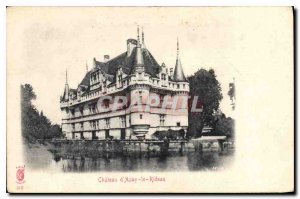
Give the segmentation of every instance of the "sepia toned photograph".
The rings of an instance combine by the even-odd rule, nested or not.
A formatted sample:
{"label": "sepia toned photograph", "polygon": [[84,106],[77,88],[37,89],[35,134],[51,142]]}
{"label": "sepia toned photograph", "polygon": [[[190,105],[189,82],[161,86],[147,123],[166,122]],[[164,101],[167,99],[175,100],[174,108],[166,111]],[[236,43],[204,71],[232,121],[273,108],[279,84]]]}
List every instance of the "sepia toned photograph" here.
{"label": "sepia toned photograph", "polygon": [[[86,63],[86,71],[82,73],[83,77],[77,88],[70,87],[66,70],[65,84],[58,104],[62,118],[62,122],[58,124],[52,124],[51,120],[34,106],[32,102],[37,96],[32,85],[28,84],[21,85],[22,131],[25,143],[29,147],[25,154],[29,158],[28,166],[39,166],[40,162],[35,162],[34,158],[43,159],[47,157],[52,157],[51,162],[55,162],[63,171],[115,171],[131,171],[148,170],[152,171],[189,170],[198,170],[217,169],[225,163],[232,161],[234,148],[234,119],[227,117],[219,108],[222,98],[222,89],[214,70],[199,68],[193,75],[186,77],[181,63],[179,41],[174,39],[176,56],[174,58],[175,66],[167,67],[165,63],[159,64],[147,48],[145,42],[145,32],[138,27],[135,39],[130,38],[124,42],[125,52],[110,59],[110,55],[104,55],[100,61],[93,57],[91,68]],[[234,82],[230,82],[226,88],[228,96],[233,100],[228,106],[232,106],[233,112],[235,96]]]}
{"label": "sepia toned photograph", "polygon": [[[287,7],[91,7],[7,7],[7,129],[8,191],[15,193],[226,193],[261,192],[288,192],[293,190],[293,110],[293,102],[289,101],[280,116],[273,113],[272,105],[293,99],[293,8]],[[279,128],[269,124],[276,122],[279,117],[286,118]],[[274,87],[285,92],[285,96],[275,97]],[[279,75],[285,81],[279,86],[274,85]],[[270,132],[276,133],[270,140]],[[266,180],[273,175],[273,181]],[[260,180],[253,185],[254,179]],[[264,72],[271,71],[272,75]],[[268,165],[278,166],[273,168]]]}

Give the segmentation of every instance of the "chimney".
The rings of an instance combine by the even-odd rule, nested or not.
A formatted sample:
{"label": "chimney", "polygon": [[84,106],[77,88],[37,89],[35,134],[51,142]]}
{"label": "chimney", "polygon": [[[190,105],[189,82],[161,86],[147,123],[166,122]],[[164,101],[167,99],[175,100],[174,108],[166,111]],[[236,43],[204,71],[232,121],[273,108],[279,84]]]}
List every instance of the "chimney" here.
{"label": "chimney", "polygon": [[128,39],[127,42],[127,56],[128,58],[131,54],[133,50],[137,45],[137,40],[133,39]]}
{"label": "chimney", "polygon": [[172,77],[174,73],[174,70],[173,72],[174,68],[170,68],[170,76]]}
{"label": "chimney", "polygon": [[109,55],[104,55],[104,62],[105,62],[109,61],[110,57]]}

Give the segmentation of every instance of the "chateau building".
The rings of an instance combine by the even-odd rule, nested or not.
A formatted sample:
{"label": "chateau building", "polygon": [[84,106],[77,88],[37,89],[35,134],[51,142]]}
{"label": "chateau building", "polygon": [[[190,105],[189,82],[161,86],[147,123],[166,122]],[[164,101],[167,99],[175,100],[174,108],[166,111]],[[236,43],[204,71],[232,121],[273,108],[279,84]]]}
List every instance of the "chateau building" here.
{"label": "chateau building", "polygon": [[[179,131],[186,131],[188,124],[188,112],[187,99],[189,92],[189,85],[183,71],[179,55],[179,45],[177,40],[177,55],[175,67],[167,67],[163,62],[160,66],[145,45],[143,31],[141,42],[138,28],[137,39],[127,39],[127,51],[112,59],[108,55],[104,55],[104,61],[99,61],[94,58],[92,69],[86,72],[86,73],[76,89],[69,88],[66,73],[66,82],[64,92],[61,97],[60,104],[62,115],[62,130],[67,139],[136,139],[153,138],[153,134],[156,132],[172,130],[172,132]],[[152,99],[159,99],[157,103],[152,101]]]}

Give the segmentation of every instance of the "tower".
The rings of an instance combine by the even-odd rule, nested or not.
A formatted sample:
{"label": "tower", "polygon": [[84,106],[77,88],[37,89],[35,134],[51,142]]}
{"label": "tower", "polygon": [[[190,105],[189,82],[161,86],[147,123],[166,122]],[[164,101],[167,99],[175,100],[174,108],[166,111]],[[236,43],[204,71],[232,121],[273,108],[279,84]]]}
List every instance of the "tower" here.
{"label": "tower", "polygon": [[136,52],[135,67],[134,65],[136,72],[140,73],[143,72],[144,72],[144,63],[142,51],[141,46],[140,40],[139,29],[139,25],[137,28],[137,43]]}
{"label": "tower", "polygon": [[66,71],[66,78],[65,87],[64,91],[63,98],[64,101],[68,101],[69,99],[69,87],[68,83],[67,70]]}
{"label": "tower", "polygon": [[142,42],[141,46],[142,48],[146,48],[144,38],[144,31],[142,26]]}
{"label": "tower", "polygon": [[173,76],[173,80],[177,82],[185,82],[187,81],[183,71],[180,58],[179,53],[179,42],[177,37],[177,55],[175,67]]}

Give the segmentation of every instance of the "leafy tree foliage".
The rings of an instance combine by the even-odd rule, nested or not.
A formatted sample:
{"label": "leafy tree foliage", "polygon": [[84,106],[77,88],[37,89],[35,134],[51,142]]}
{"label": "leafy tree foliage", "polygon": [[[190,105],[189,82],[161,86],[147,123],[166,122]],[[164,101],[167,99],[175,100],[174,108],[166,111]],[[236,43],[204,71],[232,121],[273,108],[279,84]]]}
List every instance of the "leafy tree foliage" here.
{"label": "leafy tree foliage", "polygon": [[221,115],[216,116],[216,120],[214,124],[214,128],[213,133],[216,135],[224,135],[228,137],[229,138],[234,138],[235,136],[235,128],[234,130],[235,123],[234,119],[233,119],[230,117],[226,117],[225,114],[221,114]]}
{"label": "leafy tree foliage", "polygon": [[36,139],[46,139],[57,138],[62,137],[62,133],[61,128],[57,125],[52,125],[49,119],[45,116],[41,110],[40,114],[38,111],[32,103],[33,102],[31,101],[36,99],[36,95],[33,90],[32,86],[29,84],[24,84],[26,85],[21,85],[21,110],[22,130],[22,134],[26,141],[31,142],[35,142]]}
{"label": "leafy tree foliage", "polygon": [[179,130],[179,131],[169,129],[168,131],[157,131],[153,134],[153,138],[154,137],[160,140],[167,139],[173,140],[180,139],[184,139],[185,137],[185,132],[183,130]]}
{"label": "leafy tree foliage", "polygon": [[201,104],[203,111],[200,113],[195,113],[189,110],[189,137],[196,137],[200,136],[202,129],[204,125],[212,125],[215,120],[213,113],[218,110],[220,102],[222,98],[221,88],[220,84],[216,78],[214,69],[206,70],[202,68],[188,78],[190,89],[191,100],[193,100],[194,96],[198,96],[198,104]]}

